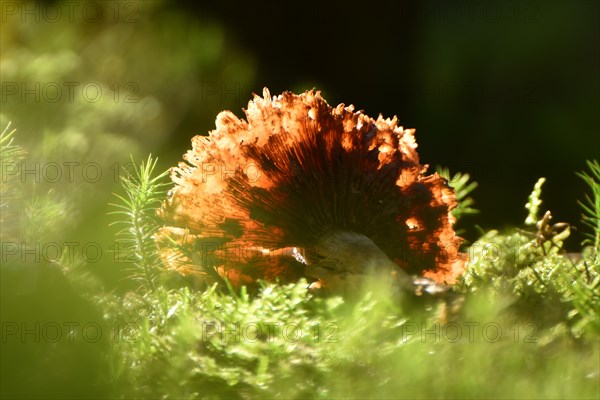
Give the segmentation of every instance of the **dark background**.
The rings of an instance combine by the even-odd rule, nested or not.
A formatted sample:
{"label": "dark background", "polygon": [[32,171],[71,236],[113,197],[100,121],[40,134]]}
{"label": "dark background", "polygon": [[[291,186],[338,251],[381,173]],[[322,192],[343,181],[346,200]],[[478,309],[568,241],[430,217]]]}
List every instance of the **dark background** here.
{"label": "dark background", "polygon": [[[272,93],[316,87],[321,89],[330,104],[353,104],[373,117],[397,115],[405,127],[416,128],[422,163],[446,166],[452,171],[468,172],[480,185],[473,195],[481,214],[465,221],[463,225],[478,224],[485,229],[521,224],[527,214],[524,205],[537,177],[546,176],[542,208],[553,210],[554,220],[579,224],[580,210],[576,203],[584,194],[585,186],[574,173],[585,168],[585,160],[600,156],[600,86],[599,3],[595,1],[439,1],[301,2],[257,1],[240,2],[216,1],[178,1],[177,6],[199,19],[217,18],[226,26],[227,34],[256,57],[258,75],[252,89],[268,86]],[[184,124],[173,142],[174,146],[185,148],[190,137]],[[568,246],[577,247],[582,236],[575,231]],[[236,97],[225,91],[234,88],[235,82],[224,82],[223,96]],[[239,106],[244,107],[248,99],[241,99]]]}

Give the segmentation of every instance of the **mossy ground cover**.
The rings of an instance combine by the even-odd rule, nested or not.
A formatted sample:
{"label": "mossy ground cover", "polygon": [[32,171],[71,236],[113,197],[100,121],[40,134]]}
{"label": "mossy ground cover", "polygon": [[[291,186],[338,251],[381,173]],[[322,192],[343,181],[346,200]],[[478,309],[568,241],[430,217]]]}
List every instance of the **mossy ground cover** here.
{"label": "mossy ground cover", "polygon": [[[592,189],[582,204],[589,235],[579,255],[567,254],[561,247],[570,227],[556,225],[541,215],[542,183],[537,184],[529,198],[527,223],[509,230],[482,232],[480,239],[463,247],[471,261],[460,282],[442,296],[408,295],[401,301],[392,301],[387,289],[371,282],[352,298],[323,295],[308,288],[305,280],[293,284],[263,283],[258,291],[232,288],[225,282],[202,288],[163,268],[151,238],[158,225],[153,215],[167,189],[164,175],[155,171],[156,162],[151,158],[124,176],[111,216],[106,216],[106,226],[116,221],[122,230],[108,230],[117,236],[124,275],[121,288],[110,288],[95,276],[93,262],[68,252],[49,263],[8,258],[2,269],[3,378],[2,393],[4,397],[171,398],[524,398],[598,398],[600,392],[599,295],[600,269],[598,249],[598,230],[600,166],[594,161],[580,175]],[[29,218],[61,216],[66,203],[43,193]],[[474,188],[464,176],[448,177],[462,202],[456,213],[470,214],[472,202],[468,195]],[[20,222],[4,213],[3,242],[25,235]],[[6,130],[2,138],[2,155],[15,160],[26,156]],[[7,179],[2,191],[7,204],[21,197],[23,190]]]}

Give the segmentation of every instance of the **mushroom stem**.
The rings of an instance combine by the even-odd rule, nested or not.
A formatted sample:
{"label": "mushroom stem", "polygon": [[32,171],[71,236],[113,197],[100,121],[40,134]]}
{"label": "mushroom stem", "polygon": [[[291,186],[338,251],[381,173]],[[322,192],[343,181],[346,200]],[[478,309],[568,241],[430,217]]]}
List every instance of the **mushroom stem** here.
{"label": "mushroom stem", "polygon": [[408,274],[392,261],[388,257],[376,244],[365,235],[349,231],[334,231],[323,236],[309,254],[310,262],[306,272],[308,276],[318,279],[326,283],[326,288],[334,292],[346,293],[358,290],[370,278],[375,278],[379,282],[384,283],[394,291],[413,291],[412,280]]}

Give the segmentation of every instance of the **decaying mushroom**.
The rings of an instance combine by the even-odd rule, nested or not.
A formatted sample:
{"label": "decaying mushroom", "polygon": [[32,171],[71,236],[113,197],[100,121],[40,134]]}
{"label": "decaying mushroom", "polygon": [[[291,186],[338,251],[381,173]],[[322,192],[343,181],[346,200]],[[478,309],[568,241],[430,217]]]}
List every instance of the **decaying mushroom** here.
{"label": "decaying mushroom", "polygon": [[458,251],[461,239],[455,235],[450,212],[456,205],[454,192],[437,173],[426,175],[427,166],[420,165],[413,130],[401,128],[396,119],[372,118],[344,103],[332,108],[317,91],[308,91],[298,95],[288,92],[272,97],[266,88],[262,98],[256,95],[245,110],[246,120],[237,118],[231,111],[221,112],[217,117],[215,130],[206,135],[192,138],[193,147],[170,173],[175,185],[159,212],[165,224],[156,237],[165,266],[186,275],[192,274],[208,282],[227,276],[234,285],[253,284],[259,279],[286,282],[304,277],[325,288],[351,290],[364,276],[377,274],[399,287],[412,285],[412,275],[428,278],[440,284],[454,283],[465,267],[466,255]]}

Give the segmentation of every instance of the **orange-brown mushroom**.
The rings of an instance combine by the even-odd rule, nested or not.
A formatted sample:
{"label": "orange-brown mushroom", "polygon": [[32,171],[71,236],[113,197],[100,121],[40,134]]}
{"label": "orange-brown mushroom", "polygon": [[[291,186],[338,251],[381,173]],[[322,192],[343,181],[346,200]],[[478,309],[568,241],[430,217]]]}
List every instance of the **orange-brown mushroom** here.
{"label": "orange-brown mushroom", "polygon": [[397,119],[372,118],[344,103],[332,108],[317,91],[308,91],[298,95],[288,92],[272,97],[265,88],[262,97],[257,96],[248,104],[245,121],[226,110],[217,116],[216,129],[207,135],[192,138],[192,148],[170,173],[175,186],[159,212],[165,224],[157,234],[157,240],[165,266],[185,274],[195,274],[209,281],[219,276],[228,278],[236,285],[251,284],[258,279],[292,281],[304,276],[321,280],[322,285],[331,287],[351,281],[351,277],[380,269],[401,277],[414,274],[430,278],[439,283],[453,283],[465,268],[466,256],[458,250],[461,241],[452,228],[453,218],[450,212],[456,205],[454,192],[437,173],[426,175],[427,166],[420,165],[413,130],[398,126]]}

